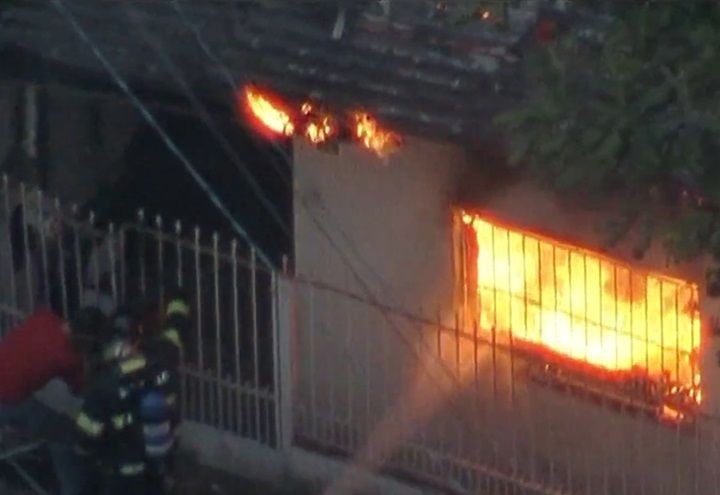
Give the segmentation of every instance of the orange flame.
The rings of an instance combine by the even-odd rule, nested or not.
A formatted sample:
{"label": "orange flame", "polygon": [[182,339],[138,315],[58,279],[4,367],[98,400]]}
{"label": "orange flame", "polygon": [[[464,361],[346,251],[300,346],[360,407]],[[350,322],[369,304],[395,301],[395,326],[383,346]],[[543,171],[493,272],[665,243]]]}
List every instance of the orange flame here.
{"label": "orange flame", "polygon": [[[640,370],[661,384],[667,394],[684,394],[698,404],[701,400],[699,367],[697,361],[700,343],[700,325],[697,285],[658,275],[641,273],[596,253],[493,224],[475,214],[462,212],[460,216],[470,246],[468,285],[476,295],[474,315],[483,331],[511,332],[518,341],[541,346],[549,350],[596,367],[624,373]],[[675,416],[670,408],[661,413],[667,417]]]}
{"label": "orange flame", "polygon": [[382,156],[400,144],[400,137],[394,133],[381,128],[376,119],[364,112],[355,112],[351,114],[350,122],[351,130],[339,125],[336,117],[326,111],[323,105],[316,106],[313,102],[307,101],[298,106],[281,104],[281,100],[258,88],[249,85],[244,88],[244,105],[260,127],[276,135],[290,137],[296,135],[301,135],[313,144],[320,145],[342,134],[352,135],[366,148]]}
{"label": "orange flame", "polygon": [[353,116],[355,131],[355,137],[368,149],[373,151],[381,156],[385,155],[399,144],[399,138],[396,134],[381,128],[376,119],[364,112],[355,112]]}
{"label": "orange flame", "polygon": [[246,102],[249,109],[257,120],[260,123],[267,129],[279,135],[292,136],[295,131],[295,126],[292,121],[289,113],[285,111],[268,97],[263,94],[258,90],[252,87],[246,87],[245,92]]}
{"label": "orange flame", "polygon": [[328,114],[315,115],[316,110],[312,103],[306,101],[301,107],[301,113],[311,120],[306,123],[304,134],[307,139],[313,144],[322,144],[329,140],[336,132],[336,128],[332,119]]}
{"label": "orange flame", "polygon": [[314,144],[322,144],[328,140],[334,132],[333,128],[328,117],[324,117],[320,122],[310,122],[307,126],[305,132],[306,137]]}

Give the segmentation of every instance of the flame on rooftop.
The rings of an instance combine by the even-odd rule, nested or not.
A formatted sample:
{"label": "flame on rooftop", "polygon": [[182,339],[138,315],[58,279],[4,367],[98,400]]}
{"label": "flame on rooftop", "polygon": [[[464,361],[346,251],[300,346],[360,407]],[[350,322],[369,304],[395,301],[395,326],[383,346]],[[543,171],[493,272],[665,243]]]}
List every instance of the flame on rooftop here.
{"label": "flame on rooftop", "polygon": [[301,136],[314,145],[322,145],[343,137],[353,139],[362,146],[380,156],[386,155],[397,147],[401,141],[400,136],[393,132],[383,128],[369,112],[353,112],[344,116],[334,115],[321,104],[314,101],[306,101],[295,108],[269,92],[253,86],[246,86],[243,91],[245,106],[249,111],[255,127],[279,137]]}

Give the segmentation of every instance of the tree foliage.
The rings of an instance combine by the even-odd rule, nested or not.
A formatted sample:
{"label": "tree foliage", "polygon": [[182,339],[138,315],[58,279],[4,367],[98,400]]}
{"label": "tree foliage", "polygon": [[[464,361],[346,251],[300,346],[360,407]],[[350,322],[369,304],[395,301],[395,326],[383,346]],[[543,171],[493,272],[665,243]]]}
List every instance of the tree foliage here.
{"label": "tree foliage", "polygon": [[[720,9],[716,2],[628,1],[612,3],[606,23],[596,10],[593,24],[574,25],[551,43],[536,47],[526,60],[527,98],[517,108],[500,116],[496,121],[507,133],[511,162],[526,169],[557,190],[580,192],[588,199],[624,198],[627,213],[616,225],[616,239],[629,228],[648,227],[657,237],[659,233],[673,259],[684,262],[708,251],[720,262]],[[576,0],[573,9],[599,7]]]}

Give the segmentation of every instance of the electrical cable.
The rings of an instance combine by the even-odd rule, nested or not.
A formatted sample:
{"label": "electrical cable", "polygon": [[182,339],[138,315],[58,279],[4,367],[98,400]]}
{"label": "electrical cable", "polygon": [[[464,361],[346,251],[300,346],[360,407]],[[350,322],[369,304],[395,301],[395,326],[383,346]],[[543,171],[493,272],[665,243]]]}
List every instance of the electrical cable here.
{"label": "electrical cable", "polygon": [[242,226],[226,208],[207,182],[197,171],[190,161],[158,122],[150,111],[129,86],[80,24],[73,13],[69,10],[62,0],[51,0],[52,4],[71,26],[77,35],[89,46],[93,53],[118,86],[127,96],[143,117],[160,136],[170,150],[181,162],[192,177],[208,196],[221,213],[225,216],[235,230],[257,253],[259,258],[269,267],[274,266],[267,255],[253,240]]}
{"label": "electrical cable", "polygon": [[[316,227],[326,239],[330,246],[339,256],[344,265],[348,268],[368,300],[372,305],[380,310],[384,318],[393,328],[395,332],[416,357],[420,363],[423,363],[422,356],[417,356],[417,350],[414,345],[403,333],[392,320],[382,305],[374,295],[371,288],[353,265],[352,261],[347,257],[343,250],[332,237],[322,223],[312,212],[304,199],[300,199],[302,206],[308,213]],[[173,5],[183,21],[195,34],[198,43],[209,58],[218,66],[230,85],[235,89],[236,83],[231,72],[213,52],[205,41],[198,29],[190,23],[179,4],[179,0],[172,0]],[[440,358],[439,363],[447,376],[456,381],[459,389],[461,385],[447,365]],[[426,366],[426,372],[431,375]],[[355,245],[350,241],[351,247]]]}
{"label": "electrical cable", "polygon": [[262,204],[285,235],[291,240],[293,235],[291,230],[283,219],[277,208],[273,205],[233,146],[219,129],[206,108],[200,101],[178,68],[167,55],[162,47],[150,35],[140,19],[136,10],[132,8],[129,2],[124,7],[130,21],[161,60],[170,73],[172,77],[201,119],[211,132],[223,150],[231,160],[238,170],[243,175],[250,185],[253,191]]}

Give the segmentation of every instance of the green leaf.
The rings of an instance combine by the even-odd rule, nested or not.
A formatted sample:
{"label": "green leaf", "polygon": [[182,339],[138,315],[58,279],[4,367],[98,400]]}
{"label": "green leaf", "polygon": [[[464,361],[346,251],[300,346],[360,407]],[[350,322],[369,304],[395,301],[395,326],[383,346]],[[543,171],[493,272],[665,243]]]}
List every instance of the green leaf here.
{"label": "green leaf", "polygon": [[[537,49],[527,57],[525,68],[529,97],[518,107],[496,118],[493,123],[508,135],[508,154],[514,163],[559,189],[581,188],[587,198],[620,192],[634,198],[646,197],[647,191],[657,185],[668,191],[677,190],[679,172],[696,182],[695,186],[720,212],[720,168],[717,164],[720,148],[720,74],[720,10],[705,3],[659,2],[614,2],[610,4],[615,20],[603,28],[603,47],[588,44],[581,32],[571,31],[550,49]],[[664,193],[657,198],[669,210],[657,221],[664,225],[666,249],[677,259],[687,259],[707,251],[720,250],[720,239],[713,237],[717,218],[695,204],[682,206],[677,197]],[[587,0],[572,3],[587,5]]]}

